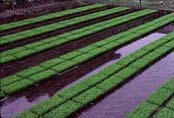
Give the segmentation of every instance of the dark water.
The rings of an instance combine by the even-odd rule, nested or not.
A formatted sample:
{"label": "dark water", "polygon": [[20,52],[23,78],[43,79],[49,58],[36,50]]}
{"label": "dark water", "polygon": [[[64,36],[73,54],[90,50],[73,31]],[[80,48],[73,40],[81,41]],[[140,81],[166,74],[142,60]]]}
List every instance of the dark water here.
{"label": "dark water", "polygon": [[[134,85],[130,86],[129,87],[130,83],[106,98],[100,102],[95,106],[84,112],[78,117],[81,118],[92,118],[90,117],[96,118],[100,117],[101,118],[110,118],[115,117],[117,118],[118,114],[118,118],[127,112],[143,100],[153,88],[154,86],[154,89],[161,85],[160,83],[163,83],[164,80],[168,79],[172,72],[169,70],[174,66],[170,63],[174,64],[174,60],[172,58],[173,55],[171,55],[162,60],[168,60],[166,61],[162,61],[164,62],[156,67],[158,71],[153,70],[149,69],[151,73],[145,74],[148,78],[154,78],[154,80],[158,74],[159,76],[159,77],[163,77],[164,79],[159,78],[159,80],[156,86],[155,85],[151,87],[150,86],[148,82],[147,84],[147,88],[149,85],[149,90],[147,90],[138,96],[137,99],[134,99],[134,95],[137,96],[139,91],[143,89],[141,84],[138,84],[140,88],[137,92],[133,90],[136,89]],[[5,101],[1,107],[1,114],[2,118],[13,118],[14,115],[26,110],[32,107],[32,105],[39,103],[39,102],[49,98],[50,97],[50,93],[41,93],[36,97],[32,99],[28,96],[15,97],[11,97],[11,98]],[[154,33],[150,35],[127,46],[124,47],[116,51],[115,50],[115,55],[121,54],[121,58],[150,43],[156,40],[165,35],[165,34]],[[115,62],[119,60],[119,58],[113,58],[113,60],[106,62],[101,66],[95,70],[89,73],[73,83],[63,88],[65,88],[69,87],[95,73]],[[130,100],[132,100],[131,104],[127,108],[127,105],[129,105]],[[35,93],[31,94],[29,95],[35,96]],[[159,75],[164,73],[165,72],[164,76],[163,76]],[[162,68],[161,71],[157,68]],[[138,80],[136,78],[133,82],[133,84],[135,80]],[[160,66],[164,66],[164,68],[163,68]],[[102,113],[98,112],[101,111]]]}
{"label": "dark water", "polygon": [[158,30],[156,31],[159,33],[166,33],[166,34],[170,32],[174,31],[174,24],[171,23],[171,24],[166,25],[165,27],[161,28]]}

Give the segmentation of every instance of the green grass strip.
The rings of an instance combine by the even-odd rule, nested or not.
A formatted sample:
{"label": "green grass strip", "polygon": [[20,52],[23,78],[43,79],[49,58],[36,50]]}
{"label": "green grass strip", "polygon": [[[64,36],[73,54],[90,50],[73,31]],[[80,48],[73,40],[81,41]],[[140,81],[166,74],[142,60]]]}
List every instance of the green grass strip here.
{"label": "green grass strip", "polygon": [[152,118],[174,118],[174,111],[171,110],[166,108],[162,108],[164,109],[158,111],[158,113]]}
{"label": "green grass strip", "polygon": [[[105,93],[109,90],[110,90],[119,84],[124,81],[131,76],[131,75],[136,73],[136,72],[140,70],[138,69],[127,66],[127,64],[124,65],[124,67],[120,65],[118,65],[118,62],[117,62],[106,68],[100,72],[87,78],[84,80],[66,89],[55,94],[55,96],[59,96],[60,97],[64,100],[63,102],[61,101],[57,107],[55,105],[53,108],[51,104],[48,104],[48,101],[53,99],[55,98],[51,98],[47,100],[48,107],[51,107],[51,109],[42,109],[42,105],[44,105],[44,101],[39,104],[34,106],[26,112],[22,113],[26,115],[27,115],[27,112],[32,112],[41,117],[46,118],[52,118],[56,116],[59,116],[59,118],[64,118],[68,116],[72,113],[81,108],[87,104],[94,100],[101,95]],[[78,103],[78,105],[70,110],[68,113],[66,109],[64,109],[64,105],[67,103],[71,106],[73,106],[74,103]],[[142,107],[144,108],[150,113],[149,108],[153,109],[157,108],[155,104],[150,106],[149,105],[145,105],[149,107],[150,108]],[[158,47],[154,46],[154,49],[149,49],[149,53],[154,51],[158,50],[158,48],[162,46],[162,48],[164,44],[162,44]],[[126,73],[124,72],[128,72],[130,74],[126,76],[127,78],[125,78],[117,77]],[[130,55],[132,55],[138,53],[139,53],[140,50],[144,50],[144,48],[141,48],[141,49],[137,51]],[[106,73],[110,70],[111,70],[114,69],[114,70],[111,76],[110,74],[112,73]],[[154,42],[158,42],[157,43],[162,40],[165,40],[165,36],[164,38],[160,39],[157,41]],[[143,57],[139,57],[139,59],[135,59],[134,61],[143,58],[143,60],[146,53]],[[131,58],[129,55],[128,57],[124,57],[124,59],[127,58]],[[167,43],[169,43],[174,40],[170,40],[172,41],[168,41]],[[148,64],[152,63],[151,62],[150,59]],[[20,118],[22,118],[24,117],[19,115]],[[69,101],[70,99],[72,102],[71,104]],[[39,113],[37,109],[41,109],[39,111]],[[151,45],[152,44],[148,45],[151,46]],[[171,50],[171,48],[168,49]],[[122,60],[121,58],[120,62]],[[153,108],[150,107],[154,106],[153,107]],[[108,71],[103,71],[106,70]],[[104,85],[106,86],[101,86]],[[133,72],[132,70],[133,68]]]}
{"label": "green grass strip", "polygon": [[5,36],[1,37],[0,42],[1,40],[1,45],[16,41],[21,40],[25,40],[23,39],[31,37],[33,36],[40,35],[40,34],[56,30],[64,28],[68,26],[70,26],[83,22],[94,19],[109,15],[126,10],[130,9],[129,8],[123,7],[117,7],[119,8],[114,8],[102,11],[95,13],[90,14],[78,17],[73,18],[59,22],[58,22],[51,24],[46,25],[39,27],[23,31],[15,33],[16,34],[12,34]]}
{"label": "green grass strip", "polygon": [[19,21],[13,22],[6,24],[1,25],[0,31],[7,30],[14,28],[21,27],[26,25],[30,25],[34,23],[36,23],[47,20],[55,18],[57,18],[69,15],[76,13],[77,13],[93,9],[103,7],[107,5],[104,4],[91,4],[93,5],[84,6],[72,9],[70,9],[63,11],[49,14],[41,16],[40,16],[33,18],[23,20]]}
{"label": "green grass strip", "polygon": [[174,97],[172,97],[172,98],[168,103],[166,106],[168,108],[174,111]]}
{"label": "green grass strip", "polygon": [[174,91],[168,89],[162,88],[159,89],[154,93],[148,97],[146,101],[150,102],[151,103],[155,104],[159,106],[165,102],[167,98],[168,98],[172,95]]}
{"label": "green grass strip", "polygon": [[[172,81],[170,80],[174,81],[171,79],[167,82],[160,88],[154,92],[141,104],[130,113],[128,114],[128,118],[149,118],[153,112],[157,111],[164,102],[170,97],[174,94],[174,88],[173,90],[171,89],[167,89],[163,86],[168,86],[168,84]],[[164,110],[160,111],[158,111],[160,112],[156,114],[154,118],[163,118],[160,116],[166,116],[167,111],[166,110],[162,111]],[[173,104],[173,101],[172,101],[166,106],[171,107],[169,106]],[[167,116],[166,118],[168,118]]]}
{"label": "green grass strip", "polygon": [[[1,61],[0,63],[4,63],[9,61],[12,60],[19,59],[26,56],[42,51],[46,50],[47,49],[52,48],[54,47],[70,41],[76,40],[80,38],[91,34],[105,29],[108,28],[115,26],[128,21],[144,16],[146,13],[146,15],[155,11],[143,11],[145,10],[137,12],[127,15],[116,18],[113,18],[116,20],[110,20],[99,23],[76,30],[57,36],[59,37],[54,37],[43,40],[29,44],[16,48],[0,53],[1,55]],[[13,56],[11,58],[7,58],[6,56],[10,56],[9,55]],[[157,24],[159,25],[158,27],[162,25],[163,24]],[[131,16],[133,15],[133,17],[131,18],[128,17]],[[109,23],[109,27],[108,25],[108,21],[112,23]],[[126,18],[126,20],[122,20]],[[128,38],[131,39],[131,38],[132,37]]]}
{"label": "green grass strip", "polygon": [[[118,47],[121,45],[126,44],[135,40],[135,38],[140,36],[142,35],[138,34],[138,36],[135,32],[136,37],[134,35],[131,39],[129,35],[132,35],[132,32],[133,34],[136,28],[138,31],[140,26],[137,27],[124,32],[118,34],[101,41],[95,43],[85,47],[76,51],[71,52],[61,56],[60,57],[49,60],[37,66],[31,67],[15,74],[1,79],[1,84],[3,92],[4,91],[8,94],[15,92],[18,89],[14,89],[14,91],[8,91],[8,90],[9,86],[13,85],[14,86],[17,81],[21,79],[29,79],[35,83],[48,78],[56,74],[56,73],[60,73],[77,65],[88,60],[97,56],[103,53],[112,49],[113,48]],[[171,33],[163,40],[162,40],[155,42],[155,44],[152,43],[153,45],[157,47],[162,44],[166,42],[171,40],[173,34]],[[147,51],[142,52],[141,50],[139,53],[135,53],[140,55],[134,55],[130,57],[136,57],[136,58],[141,55],[147,53]],[[133,59],[133,58],[127,60],[127,58],[119,62],[121,65]],[[146,49],[144,50],[150,50],[154,48],[148,48],[149,46],[144,48]],[[148,33],[147,32],[147,30],[145,30],[144,34]],[[129,36],[129,40],[126,40],[124,39],[127,39]],[[23,88],[19,87],[19,90]],[[124,43],[122,40],[125,40],[125,41]],[[17,78],[18,79],[13,79],[13,78]],[[145,27],[149,28],[148,26]],[[173,45],[169,46],[172,47],[172,46]],[[8,86],[8,87],[4,87],[6,86]],[[99,48],[97,47],[100,46]]]}
{"label": "green grass strip", "polygon": [[174,90],[174,81],[173,83],[174,78],[171,78],[166,84],[165,83],[163,87],[169,89]]}
{"label": "green grass strip", "polygon": [[149,114],[152,114],[157,108],[158,110],[158,106],[154,104],[149,103],[145,101],[146,102],[141,103],[135,110],[128,115],[128,118],[149,118]]}

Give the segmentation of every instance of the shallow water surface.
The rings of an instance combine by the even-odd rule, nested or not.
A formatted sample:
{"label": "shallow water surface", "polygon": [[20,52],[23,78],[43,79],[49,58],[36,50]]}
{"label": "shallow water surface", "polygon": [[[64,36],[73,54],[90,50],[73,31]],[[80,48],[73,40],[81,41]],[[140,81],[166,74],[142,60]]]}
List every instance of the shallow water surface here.
{"label": "shallow water surface", "polygon": [[[3,103],[3,105],[1,105],[1,114],[2,118],[13,118],[14,115],[24,111],[32,107],[32,105],[36,104],[44,100],[49,98],[54,92],[55,90],[54,91],[55,88],[50,86],[48,91],[45,90],[45,88],[40,88],[40,94],[37,94],[37,91],[34,91],[26,95],[23,95],[19,97],[12,97]],[[117,98],[116,100],[114,95],[114,97],[106,97],[111,102],[105,102],[103,103],[102,101],[98,104],[80,115],[79,117],[85,118],[89,118],[88,115],[90,116],[92,115],[97,118],[99,117],[102,118],[111,118],[114,116],[116,116],[115,113],[117,114],[118,111],[117,110],[124,108],[123,111],[124,112],[118,113],[118,116],[127,111],[126,107],[123,105],[127,105],[128,102],[129,104],[129,100],[133,92],[129,93],[133,88],[128,91],[126,90],[128,89],[123,89],[124,87],[115,93],[119,94],[115,97]],[[103,62],[105,63],[101,66],[98,67],[100,68],[95,69],[79,79],[63,88],[67,88],[71,86],[93,74],[98,72],[104,68],[108,66],[122,58],[131,53],[146,45],[147,45],[156,40],[157,40],[165,35],[166,34],[154,33],[153,33],[144,38],[117,50],[112,52],[113,56],[116,55],[115,57],[117,57],[118,54],[119,56],[120,54],[121,58],[113,58],[107,62]],[[169,68],[162,72],[167,72],[166,75],[170,75],[170,71],[168,69],[173,66],[172,65],[168,63],[173,63],[174,61],[169,61],[165,63],[169,65]],[[154,74],[159,74],[159,72],[157,71],[150,71],[151,73],[149,74],[151,74],[149,78],[153,77]],[[162,69],[164,69],[168,67],[163,65],[165,65],[166,64],[162,62],[162,66],[166,67]],[[109,117],[106,117],[106,114],[114,114]],[[99,112],[100,110],[104,113],[100,114],[94,112]],[[137,97],[137,100],[139,101],[143,100]],[[171,60],[171,56],[167,58],[167,59]],[[123,95],[127,93],[127,97]],[[129,108],[136,104],[133,103],[133,105],[129,107],[128,108]],[[118,99],[119,97],[119,96],[123,99]],[[118,92],[121,90],[122,90],[120,93]],[[160,74],[164,74],[162,73],[160,72]],[[168,79],[167,77],[164,78]],[[49,82],[48,85],[50,85]],[[141,97],[144,98],[144,97],[145,96]],[[117,105],[115,103],[116,101]],[[120,103],[120,104],[117,103],[121,102]],[[113,111],[114,109],[114,113]]]}

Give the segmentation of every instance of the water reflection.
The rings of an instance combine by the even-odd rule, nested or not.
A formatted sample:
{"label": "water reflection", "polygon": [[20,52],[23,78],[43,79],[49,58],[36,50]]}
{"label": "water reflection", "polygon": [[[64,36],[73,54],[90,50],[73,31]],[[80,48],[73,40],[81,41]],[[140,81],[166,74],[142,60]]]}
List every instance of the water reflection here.
{"label": "water reflection", "polygon": [[88,117],[97,118],[126,118],[126,114],[133,110],[135,107],[145,100],[145,98],[149,96],[149,95],[163,84],[171,77],[174,72],[174,58],[173,60],[174,54],[172,53],[166,57],[161,60],[157,63],[152,66],[141,74],[134,78],[132,81],[125,85],[121,88],[120,89],[113,92],[95,105],[88,109],[87,109],[78,116],[78,118],[90,118]]}
{"label": "water reflection", "polygon": [[4,118],[14,118],[15,116],[16,115],[30,108],[31,108],[32,105],[39,103],[39,102],[48,98],[50,97],[46,94],[44,95],[43,95],[32,101],[32,102],[28,100],[25,96],[18,98],[14,101],[9,103],[10,102],[8,102],[2,106],[1,107],[1,117]]}
{"label": "water reflection", "polygon": [[[132,81],[121,88],[119,90],[115,91],[93,106],[89,108],[85,109],[79,114],[80,113],[75,114],[75,117],[78,116],[78,118],[87,118],[91,117],[96,118],[126,118],[126,114],[132,110],[147,97],[150,93],[158,88],[171,77],[174,72],[174,58],[173,60],[174,54],[172,53],[166,57],[161,60],[160,61],[149,68],[141,74],[133,79]],[[154,33],[140,40],[122,48],[116,51],[115,53],[121,53],[122,57],[123,57],[154,41],[157,40],[165,35],[165,34]],[[114,60],[104,65],[105,67],[119,60]]]}

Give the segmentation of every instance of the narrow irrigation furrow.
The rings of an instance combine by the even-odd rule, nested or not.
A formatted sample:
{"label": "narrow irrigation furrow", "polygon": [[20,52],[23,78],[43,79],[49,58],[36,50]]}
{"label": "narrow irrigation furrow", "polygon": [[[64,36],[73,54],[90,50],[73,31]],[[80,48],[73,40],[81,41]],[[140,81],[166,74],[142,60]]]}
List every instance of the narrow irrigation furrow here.
{"label": "narrow irrigation furrow", "polygon": [[[80,82],[69,88],[59,92],[56,95],[49,99],[40,103],[40,104],[34,106],[30,109],[23,113],[18,117],[22,118],[31,117],[36,118],[40,117],[45,118],[51,118],[56,117],[63,118],[67,117],[71,114],[83,107],[103,94],[127,80],[127,79],[153,62],[157,60],[163,56],[164,55],[172,51],[174,46],[174,42],[172,34],[170,34],[154,42],[127,56],[116,63],[104,69],[100,72]],[[144,63],[141,62],[143,61]]]}
{"label": "narrow irrigation furrow", "polygon": [[140,118],[148,118],[146,117],[153,118],[173,118],[174,116],[174,96],[174,85],[173,78],[172,78],[160,88],[149,96],[148,98],[130,113],[128,114],[128,118],[137,118],[137,115]]}
{"label": "narrow irrigation furrow", "polygon": [[15,33],[16,34],[13,34],[1,37],[0,42],[1,40],[0,44],[2,45],[17,41],[21,40],[25,40],[27,38],[32,37],[45,33],[53,31],[60,29],[77,24],[83,22],[94,19],[109,15],[126,10],[130,9],[129,8],[123,7],[119,7],[117,8],[118,7],[110,9],[107,10],[94,13],[91,14],[78,17],[77,17],[63,21],[47,25],[36,28]]}
{"label": "narrow irrigation furrow", "polygon": [[77,8],[67,10],[59,12],[49,14],[41,16],[40,16],[33,18],[23,20],[19,21],[6,24],[2,24],[0,30],[0,31],[7,30],[18,27],[21,27],[26,25],[30,25],[34,23],[39,23],[37,22],[45,21],[50,19],[57,18],[69,15],[76,13],[78,13],[89,10],[102,7],[107,6],[104,4],[94,4],[92,5],[84,6]]}
{"label": "narrow irrigation furrow", "polygon": [[[46,61],[57,57],[72,51],[79,49],[96,42],[117,34],[135,27],[146,23],[163,16],[166,14],[158,13],[160,12],[153,14],[134,20],[114,27],[110,28],[96,33],[88,36],[86,36],[75,41],[66,43],[57,47],[52,48],[35,54],[30,56],[25,57],[20,59],[8,62],[1,65],[1,69],[0,78],[11,75],[22,70],[30,67],[35,66],[41,63]],[[148,35],[147,33],[146,35]],[[21,65],[23,66],[20,66]]]}
{"label": "narrow irrigation furrow", "polygon": [[[46,63],[41,63],[40,65],[29,68],[10,76],[6,77],[1,80],[1,85],[3,90],[3,85],[6,94],[10,94],[14,92],[32,85],[42,80],[47,79],[52,76],[62,72],[80,64],[86,61],[104,53],[117,47],[118,48],[124,45],[134,41],[137,40],[136,38],[150,32],[158,27],[162,24],[159,20],[162,21],[162,20],[167,17],[163,17],[153,21],[137,27],[129,30],[125,32],[113,36],[101,41],[95,43],[83,48],[76,51],[71,52],[54,59],[44,62]],[[148,27],[155,23],[157,27]],[[94,53],[93,49],[94,50],[96,51]]]}
{"label": "narrow irrigation furrow", "polygon": [[[1,60],[1,64],[12,60],[19,59],[26,56],[39,52],[43,51],[47,49],[52,48],[59,45],[72,41],[76,40],[80,38],[103,30],[120,24],[133,20],[152,13],[156,12],[157,11],[142,10],[144,11],[140,11],[116,18],[92,25],[76,30],[62,34],[62,35],[57,36],[46,39],[36,42],[20,47],[3,52],[1,54],[2,59]],[[165,22],[170,22],[173,20],[169,14],[167,17],[170,19],[166,21]],[[164,22],[162,23],[165,24]]]}

